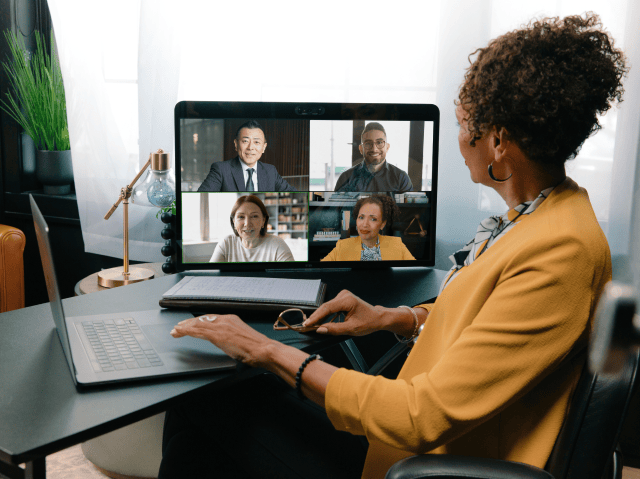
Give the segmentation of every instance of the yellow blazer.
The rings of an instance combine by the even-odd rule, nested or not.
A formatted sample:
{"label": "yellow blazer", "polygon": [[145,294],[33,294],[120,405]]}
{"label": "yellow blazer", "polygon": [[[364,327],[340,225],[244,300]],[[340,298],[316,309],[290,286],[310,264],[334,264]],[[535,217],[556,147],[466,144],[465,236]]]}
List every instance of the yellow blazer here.
{"label": "yellow blazer", "polygon": [[[320,261],[360,261],[361,255],[362,242],[359,236],[355,236],[343,240],[339,240],[335,248],[324,258]],[[380,249],[382,260],[415,260],[407,248],[399,237],[379,235]]]}
{"label": "yellow blazer", "polygon": [[544,467],[556,439],[586,356],[575,352],[585,350],[595,306],[604,286],[611,278],[611,258],[606,239],[597,221],[585,190],[567,177],[534,212],[523,219],[453,280],[432,305],[423,305],[430,312],[424,328],[396,380],[340,369],[331,376],[326,392],[325,404],[329,418],[337,429],[367,436],[370,443],[363,478],[383,477],[390,466],[403,457],[427,452],[498,458]]}

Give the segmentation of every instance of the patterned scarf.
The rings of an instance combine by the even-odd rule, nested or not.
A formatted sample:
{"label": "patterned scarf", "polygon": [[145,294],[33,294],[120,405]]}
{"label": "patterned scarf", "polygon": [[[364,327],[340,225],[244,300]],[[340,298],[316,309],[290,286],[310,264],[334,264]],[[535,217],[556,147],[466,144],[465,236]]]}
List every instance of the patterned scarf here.
{"label": "patterned scarf", "polygon": [[454,264],[441,286],[439,294],[442,293],[443,289],[457,276],[462,268],[471,264],[486,250],[509,231],[521,220],[526,216],[534,212],[537,208],[548,196],[555,187],[551,187],[542,191],[535,200],[522,203],[501,216],[492,216],[483,220],[478,227],[475,237],[461,249],[456,252],[449,257]]}
{"label": "patterned scarf", "polygon": [[362,241],[361,261],[382,261],[381,256],[379,238],[378,236],[377,242],[375,246],[370,248],[368,247]]}

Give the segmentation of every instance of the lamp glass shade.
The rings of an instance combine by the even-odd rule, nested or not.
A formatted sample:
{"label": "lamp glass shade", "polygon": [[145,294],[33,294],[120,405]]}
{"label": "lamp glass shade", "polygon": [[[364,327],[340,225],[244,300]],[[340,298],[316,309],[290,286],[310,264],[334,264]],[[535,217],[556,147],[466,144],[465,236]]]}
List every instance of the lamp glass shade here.
{"label": "lamp glass shade", "polygon": [[168,207],[175,199],[175,180],[171,170],[157,170],[149,169],[143,181],[139,182],[134,188],[131,197],[132,203],[143,206]]}

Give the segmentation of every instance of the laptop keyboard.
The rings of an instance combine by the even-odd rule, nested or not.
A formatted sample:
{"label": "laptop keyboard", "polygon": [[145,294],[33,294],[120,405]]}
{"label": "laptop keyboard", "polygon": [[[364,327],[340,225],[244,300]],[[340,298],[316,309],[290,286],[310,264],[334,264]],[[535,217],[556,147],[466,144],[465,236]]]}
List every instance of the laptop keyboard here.
{"label": "laptop keyboard", "polygon": [[95,372],[102,372],[162,366],[163,363],[136,323],[132,318],[98,321],[83,321],[82,325],[92,350],[89,355]]}

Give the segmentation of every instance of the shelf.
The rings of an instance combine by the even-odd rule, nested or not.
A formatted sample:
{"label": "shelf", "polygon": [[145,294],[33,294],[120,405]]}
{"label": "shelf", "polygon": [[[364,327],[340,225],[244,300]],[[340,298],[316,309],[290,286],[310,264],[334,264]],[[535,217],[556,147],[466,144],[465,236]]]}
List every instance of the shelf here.
{"label": "shelf", "polygon": [[31,220],[32,214],[29,199],[29,194],[32,194],[43,214],[48,222],[81,226],[79,212],[75,193],[64,195],[52,195],[46,194],[41,190],[37,190],[18,193],[4,192],[4,214],[6,219],[14,218]]}
{"label": "shelf", "polygon": [[[324,208],[331,207],[353,207],[357,201],[313,201],[309,202],[309,207],[320,207]],[[397,203],[397,206],[401,208],[410,208],[430,206],[430,203]]]}
{"label": "shelf", "polygon": [[356,199],[352,201],[313,201],[309,202],[309,206],[327,207],[331,206],[332,207],[342,207],[346,206],[351,207],[355,205]]}
{"label": "shelf", "polygon": [[[263,195],[263,201],[268,201],[272,204],[264,204],[270,215],[269,224],[272,228],[269,233],[278,235],[283,234],[299,237],[306,239],[308,235],[307,218],[301,220],[296,218],[304,217],[307,213],[307,206],[305,202],[308,193],[284,192],[277,193],[268,193]],[[299,230],[290,228],[294,225],[305,225],[305,229]],[[292,208],[299,208],[303,211],[292,212]],[[283,230],[277,228],[282,225],[286,225],[287,229]],[[293,199],[300,199],[300,202],[292,203]],[[290,218],[285,220],[280,220],[279,216]]]}

